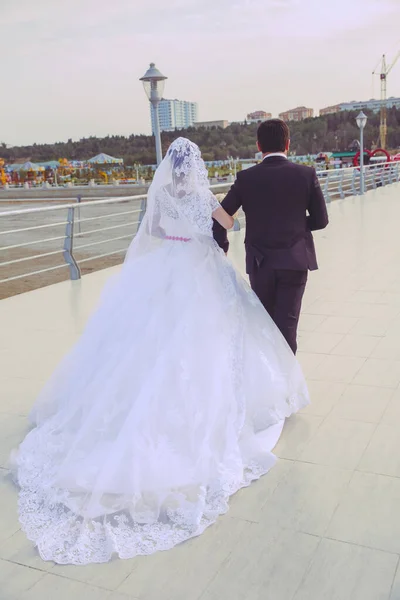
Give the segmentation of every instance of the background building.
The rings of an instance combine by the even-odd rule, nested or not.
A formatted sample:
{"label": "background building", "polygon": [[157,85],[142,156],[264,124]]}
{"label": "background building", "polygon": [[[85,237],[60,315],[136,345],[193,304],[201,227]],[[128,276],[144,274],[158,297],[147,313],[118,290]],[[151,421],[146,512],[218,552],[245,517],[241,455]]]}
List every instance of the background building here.
{"label": "background building", "polygon": [[302,107],[298,107],[285,112],[279,114],[279,118],[285,121],[301,121],[314,116],[314,110],[310,108]]}
{"label": "background building", "polygon": [[245,120],[249,123],[256,123],[264,121],[272,118],[272,114],[261,110],[260,111],[256,111],[248,114]]}
{"label": "background building", "polygon": [[334,114],[340,112],[341,108],[341,105],[339,104],[331,106],[322,109],[321,108],[319,112],[320,116],[322,116],[330,114]]}
{"label": "background building", "polygon": [[215,121],[195,122],[194,125],[195,129],[202,128],[210,129],[215,127],[224,129],[228,127],[229,123],[227,120],[217,120]]}
{"label": "background building", "polygon": [[[340,106],[340,111],[351,111],[370,110],[376,113],[380,111],[382,102],[381,100],[371,99],[367,101],[354,101],[346,103],[342,103]],[[400,108],[400,98],[391,97],[386,100],[386,104],[388,109],[393,107]]]}
{"label": "background building", "polygon": [[[320,116],[331,114],[344,111],[352,111],[369,110],[377,113],[380,111],[382,100],[371,99],[367,101],[355,101],[343,103],[328,107],[320,110]],[[400,109],[400,98],[391,97],[387,99],[386,104],[388,109],[394,107]]]}
{"label": "background building", "polygon": [[[185,129],[193,126],[198,117],[198,104],[194,102],[183,101],[175,99],[174,100],[162,99],[159,105],[159,113],[160,127],[161,131],[173,131],[177,129]],[[154,135],[154,116],[152,108],[151,111],[152,131]]]}

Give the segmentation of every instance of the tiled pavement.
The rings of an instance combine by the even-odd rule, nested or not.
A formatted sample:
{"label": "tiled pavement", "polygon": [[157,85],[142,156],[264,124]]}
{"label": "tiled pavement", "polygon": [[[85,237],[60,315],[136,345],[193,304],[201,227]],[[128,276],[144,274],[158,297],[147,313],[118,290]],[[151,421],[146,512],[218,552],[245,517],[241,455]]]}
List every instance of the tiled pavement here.
{"label": "tiled pavement", "polygon": [[[299,358],[308,378],[313,404],[287,422],[276,452],[281,460],[267,476],[232,499],[230,512],[205,534],[169,552],[136,559],[84,567],[58,566],[42,561],[20,530],[16,512],[17,495],[7,472],[7,456],[27,430],[26,416],[36,395],[53,368],[79,334],[109,272],[102,272],[87,276],[80,282],[67,282],[2,301],[0,305],[0,396],[0,600],[9,600],[226,600],[400,600],[400,313],[400,185],[394,185],[369,193],[363,200],[350,198],[330,205],[331,227],[316,235],[321,269],[310,276],[301,325]],[[241,234],[232,235],[232,258],[243,263]]]}

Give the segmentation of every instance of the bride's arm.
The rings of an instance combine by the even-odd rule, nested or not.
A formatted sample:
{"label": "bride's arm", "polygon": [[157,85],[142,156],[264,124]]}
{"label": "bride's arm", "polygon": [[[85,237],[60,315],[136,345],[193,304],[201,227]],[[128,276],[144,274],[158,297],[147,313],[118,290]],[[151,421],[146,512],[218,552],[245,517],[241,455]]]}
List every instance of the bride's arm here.
{"label": "bride's arm", "polygon": [[223,228],[227,230],[231,229],[234,225],[234,218],[227,213],[220,205],[219,207],[214,210],[212,214],[212,216]]}

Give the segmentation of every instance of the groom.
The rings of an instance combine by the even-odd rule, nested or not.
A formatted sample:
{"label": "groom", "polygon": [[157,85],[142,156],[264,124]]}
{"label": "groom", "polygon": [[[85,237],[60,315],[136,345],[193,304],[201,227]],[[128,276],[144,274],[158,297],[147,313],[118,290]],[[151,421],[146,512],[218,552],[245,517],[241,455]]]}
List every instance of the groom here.
{"label": "groom", "polygon": [[[242,207],[246,217],[245,247],[246,251],[246,268],[252,288],[282,333],[293,352],[297,352],[297,330],[303,296],[309,271],[318,269],[312,234],[313,230],[324,229],[328,223],[326,204],[314,169],[289,162],[287,158],[290,142],[288,124],[278,119],[273,119],[261,123],[257,132],[257,144],[264,157],[262,163],[239,173],[237,179],[222,203],[222,207],[232,216]],[[214,236],[220,247],[227,253],[229,247],[227,233],[218,223],[214,221]]]}

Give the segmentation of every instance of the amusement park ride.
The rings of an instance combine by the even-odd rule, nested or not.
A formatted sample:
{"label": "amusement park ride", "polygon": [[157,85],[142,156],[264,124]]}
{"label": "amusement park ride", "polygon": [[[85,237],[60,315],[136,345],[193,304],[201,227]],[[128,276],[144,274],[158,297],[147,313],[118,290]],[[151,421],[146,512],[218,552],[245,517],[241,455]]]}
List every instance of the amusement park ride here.
{"label": "amusement park ride", "polygon": [[373,72],[373,76],[377,74],[377,70],[380,63],[381,67],[380,75],[381,89],[381,96],[380,119],[380,138],[379,138],[381,149],[386,149],[387,133],[387,77],[400,57],[400,51],[399,51],[390,65],[387,65],[385,55],[383,55]]}
{"label": "amusement park ride", "polygon": [[5,162],[4,160],[0,158],[0,184],[4,186],[7,183],[8,179],[4,168]]}
{"label": "amusement park ride", "polygon": [[[128,177],[126,171],[116,159],[112,167],[108,164],[72,161],[65,158],[61,158],[56,161],[50,161],[46,166],[38,165],[29,161],[23,164],[15,165],[12,170],[7,166],[4,160],[0,156],[0,189],[10,184],[20,187],[23,186],[52,185],[56,186],[74,183],[79,185],[79,183],[88,183],[89,179],[99,183],[108,184],[110,180],[135,183],[137,181]],[[140,171],[136,167],[137,177]]]}

